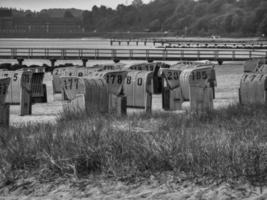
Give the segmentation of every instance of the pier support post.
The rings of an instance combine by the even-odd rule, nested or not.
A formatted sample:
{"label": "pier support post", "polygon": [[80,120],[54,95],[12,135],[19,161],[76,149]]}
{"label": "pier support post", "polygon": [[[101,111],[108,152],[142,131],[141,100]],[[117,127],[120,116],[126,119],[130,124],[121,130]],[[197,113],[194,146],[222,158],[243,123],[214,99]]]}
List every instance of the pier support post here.
{"label": "pier support post", "polygon": [[17,58],[18,64],[21,65],[23,64],[24,59],[22,58]]}
{"label": "pier support post", "polygon": [[119,63],[120,61],[120,59],[118,58],[114,58],[113,61],[115,63]]}
{"label": "pier support post", "polygon": [[88,62],[88,59],[84,58],[82,59],[83,65],[83,67],[86,67],[86,63]]}
{"label": "pier support post", "polygon": [[54,58],[52,59],[50,59],[51,65],[51,67],[54,67],[55,66],[55,62],[58,61]]}
{"label": "pier support post", "polygon": [[21,116],[30,115],[32,114],[32,90],[31,92],[32,84],[32,80],[33,72],[25,72],[22,74],[21,83],[21,92],[20,96]]}
{"label": "pier support post", "polygon": [[153,63],[154,60],[152,58],[148,58],[147,61],[149,63]]}
{"label": "pier support post", "polygon": [[217,59],[218,64],[221,65],[223,64],[223,60],[221,59]]}

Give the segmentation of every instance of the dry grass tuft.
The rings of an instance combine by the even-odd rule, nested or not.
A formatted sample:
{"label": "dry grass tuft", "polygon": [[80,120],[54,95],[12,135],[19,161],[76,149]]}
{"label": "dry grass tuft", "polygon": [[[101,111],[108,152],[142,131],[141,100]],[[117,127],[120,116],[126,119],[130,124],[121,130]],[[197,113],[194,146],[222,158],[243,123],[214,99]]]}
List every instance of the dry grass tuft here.
{"label": "dry grass tuft", "polygon": [[66,176],[83,177],[93,173],[99,173],[109,176],[120,178],[125,177],[142,176],[153,173],[168,171],[182,172],[192,176],[212,177],[216,179],[245,179],[253,183],[258,183],[262,184],[267,182],[267,106],[253,105],[245,107],[238,105],[233,105],[227,108],[215,111],[206,116],[199,116],[187,114],[182,115],[163,113],[156,113],[151,115],[141,114],[123,118],[99,115],[89,116],[82,112],[63,112],[56,125],[40,124],[0,130],[0,174],[1,180],[10,181],[22,174],[32,173],[38,171],[40,177],[59,176]]}

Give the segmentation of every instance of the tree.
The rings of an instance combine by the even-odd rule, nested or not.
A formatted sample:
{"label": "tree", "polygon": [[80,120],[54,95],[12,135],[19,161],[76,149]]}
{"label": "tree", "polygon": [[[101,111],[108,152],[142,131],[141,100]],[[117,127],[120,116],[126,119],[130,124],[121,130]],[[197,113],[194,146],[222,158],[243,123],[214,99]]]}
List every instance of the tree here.
{"label": "tree", "polygon": [[246,23],[243,23],[242,30],[243,34],[247,36],[250,35],[254,34],[253,33],[255,34],[257,29],[257,27],[254,20],[255,18],[255,13],[250,13],[249,15],[245,15],[243,21]]}
{"label": "tree", "polygon": [[232,31],[239,31],[243,25],[243,17],[237,14],[235,15],[233,15],[232,22],[231,27],[232,25]]}
{"label": "tree", "polygon": [[228,14],[225,18],[224,23],[224,29],[227,30],[225,31],[229,33],[232,32],[232,27],[233,29],[232,24],[233,20],[233,16],[231,13],[229,16]]}
{"label": "tree", "polygon": [[141,0],[133,0],[132,2],[132,6],[136,7],[140,7],[143,6],[143,1]]}
{"label": "tree", "polygon": [[267,34],[267,13],[264,17],[264,18],[260,24],[259,27],[258,31],[260,34],[264,34],[266,38]]}
{"label": "tree", "polygon": [[91,30],[93,30],[94,29],[93,24],[92,17],[92,13],[88,11],[84,11],[82,14],[82,20],[84,27],[86,31]]}
{"label": "tree", "polygon": [[214,2],[213,0],[211,4],[210,2],[209,8],[209,12],[216,13],[220,12],[220,11],[222,7],[225,3],[223,0],[214,0]]}
{"label": "tree", "polygon": [[205,15],[205,14],[207,11],[208,3],[198,3],[194,8],[193,13],[194,11],[194,14],[198,17]]}
{"label": "tree", "polygon": [[[50,17],[63,17],[67,18],[80,17],[82,20],[84,28],[88,31],[96,30],[103,31],[141,31],[145,29],[149,29],[154,31],[167,30],[178,32],[180,34],[188,33],[197,36],[202,35],[218,34],[228,36],[237,35],[244,36],[254,36],[258,34],[266,33],[266,26],[267,0],[180,0],[154,0],[146,5],[143,4],[143,0],[131,0],[132,4],[128,6],[121,4],[114,10],[101,5],[100,7],[94,6],[91,11],[80,11],[80,16],[76,15],[75,11],[62,9],[58,10],[53,9],[43,10],[37,13],[32,13],[32,16],[37,19],[43,21]],[[23,17],[28,13],[24,10],[18,11],[12,10],[15,17]]]}
{"label": "tree", "polygon": [[156,31],[160,30],[161,26],[160,20],[158,19],[156,19],[152,21],[149,25],[150,26],[148,26],[151,31]]}
{"label": "tree", "polygon": [[31,12],[27,12],[29,13],[26,13],[25,17],[28,18],[32,18],[33,17],[33,13]]}
{"label": "tree", "polygon": [[64,18],[74,18],[73,14],[69,11],[67,11],[69,10],[65,11],[64,16]]}

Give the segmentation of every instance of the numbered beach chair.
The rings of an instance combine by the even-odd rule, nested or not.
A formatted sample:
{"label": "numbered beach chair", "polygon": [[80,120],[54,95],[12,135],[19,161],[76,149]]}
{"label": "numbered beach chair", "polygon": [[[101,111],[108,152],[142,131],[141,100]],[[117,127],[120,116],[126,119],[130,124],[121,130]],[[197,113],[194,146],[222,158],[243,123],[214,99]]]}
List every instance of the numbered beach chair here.
{"label": "numbered beach chair", "polygon": [[72,111],[85,110],[85,100],[84,102],[85,88],[84,79],[81,77],[71,77],[67,76],[65,77],[60,77],[61,81],[61,86],[62,94],[64,94],[65,95],[64,100],[65,98],[68,102],[64,105],[64,109],[67,109]]}
{"label": "numbered beach chair", "polygon": [[264,59],[260,59],[258,58],[256,59],[252,59],[245,62],[244,67],[244,73],[254,73],[259,72],[262,66],[263,65],[265,64],[265,60]]}
{"label": "numbered beach chair", "polygon": [[101,72],[99,71],[114,70],[125,70],[125,68],[126,64],[120,63],[113,63],[111,64],[98,64],[93,66],[92,69],[94,69],[96,71]]}
{"label": "numbered beach chair", "polygon": [[163,86],[162,97],[162,108],[165,110],[180,110],[182,107],[183,100],[182,93],[180,85],[180,77],[181,71],[177,69],[166,69],[162,70],[162,77],[164,88]]}
{"label": "numbered beach chair", "polygon": [[64,109],[67,109],[71,111],[78,111],[82,110],[92,114],[97,113],[109,113],[109,97],[108,86],[103,78],[95,78],[81,77],[83,78],[77,77],[61,77],[62,89],[67,96],[68,102],[64,105]]}
{"label": "numbered beach chair", "polygon": [[21,85],[22,77],[23,73],[33,73],[34,75],[32,81],[31,87],[32,94],[31,98],[32,103],[43,103],[47,102],[47,95],[46,86],[43,82],[44,76],[44,72],[36,72],[33,70],[18,70],[16,71],[4,71],[0,72],[0,77],[9,77],[10,79],[10,83],[8,88],[8,92],[6,100],[6,102],[12,105],[20,104],[21,102]]}
{"label": "numbered beach chair", "polygon": [[212,110],[213,108],[214,88],[216,85],[216,80],[215,71],[212,65],[203,65],[201,66],[197,66],[186,69],[181,73],[180,78],[180,82],[182,91],[182,95],[184,100],[189,100],[190,102],[190,108],[192,112],[198,113],[200,114],[205,113]]}
{"label": "numbered beach chair", "polygon": [[59,68],[55,68],[52,73],[52,77],[53,77],[52,81],[53,89],[53,93],[56,94],[61,93],[62,89],[61,91],[61,84],[60,79],[61,81],[60,77],[63,76],[77,76],[76,67],[61,67]]}
{"label": "numbered beach chair", "polygon": [[246,105],[251,104],[266,104],[267,106],[267,74],[257,73],[244,73],[242,77],[240,83],[239,94],[239,98],[240,104]]}
{"label": "numbered beach chair", "polygon": [[170,67],[169,65],[164,63],[158,62],[156,63],[145,63],[135,64],[129,67],[130,70],[147,71],[153,72],[153,94],[159,94],[162,92],[163,84],[161,74],[161,69],[165,69]]}
{"label": "numbered beach chair", "polygon": [[32,113],[32,105],[34,102],[34,97],[42,96],[44,92],[42,89],[43,89],[43,80],[44,74],[43,72],[39,72],[25,71],[22,73],[21,82],[21,87],[20,100],[21,112],[21,116],[27,115],[31,115]]}
{"label": "numbered beach chair", "polygon": [[0,78],[0,127],[7,127],[9,126],[10,112],[9,106],[6,102],[7,92],[8,94],[8,89],[10,82],[10,78]]}
{"label": "numbered beach chair", "polygon": [[105,79],[108,86],[109,96],[109,112],[117,115],[118,116],[127,114],[127,108],[126,110],[127,103],[127,99],[124,93],[123,89],[123,85],[128,72],[127,71],[117,70],[110,70],[106,71],[94,72],[91,76],[94,78],[103,78]]}
{"label": "numbered beach chair", "polygon": [[147,71],[129,71],[125,80],[123,87],[124,92],[127,97],[127,108],[145,109],[145,111],[150,113],[152,109],[152,104],[153,84],[152,85],[153,77],[153,72]]}
{"label": "numbered beach chair", "polygon": [[14,71],[4,71],[0,72],[0,78],[4,78],[6,77],[10,78],[10,83],[8,89],[8,91],[6,99],[6,103],[13,105],[20,104],[21,88],[21,79],[23,72],[23,70],[18,70]]}

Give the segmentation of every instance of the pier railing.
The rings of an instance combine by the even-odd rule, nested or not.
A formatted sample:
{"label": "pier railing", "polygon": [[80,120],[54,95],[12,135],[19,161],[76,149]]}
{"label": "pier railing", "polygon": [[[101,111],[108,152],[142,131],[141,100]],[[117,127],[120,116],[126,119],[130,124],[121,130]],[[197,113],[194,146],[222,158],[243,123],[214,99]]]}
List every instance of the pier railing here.
{"label": "pier railing", "polygon": [[0,48],[0,59],[52,59],[73,60],[77,59],[100,60],[109,60],[113,59],[128,60],[146,60],[150,59],[155,60],[168,60],[172,61],[181,60],[222,60],[227,61],[234,60],[232,61],[245,60],[257,57],[267,57],[267,50],[263,50],[227,49],[184,49],[141,49],[96,49],[62,48]]}

